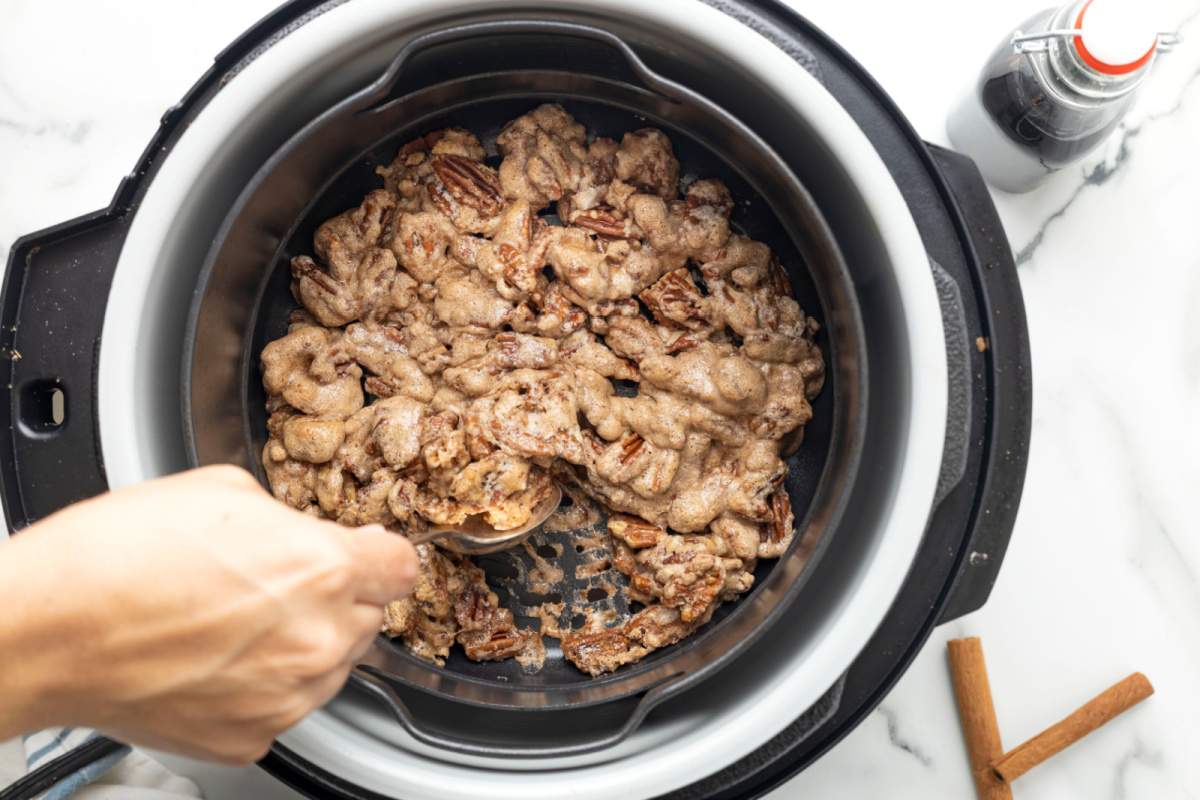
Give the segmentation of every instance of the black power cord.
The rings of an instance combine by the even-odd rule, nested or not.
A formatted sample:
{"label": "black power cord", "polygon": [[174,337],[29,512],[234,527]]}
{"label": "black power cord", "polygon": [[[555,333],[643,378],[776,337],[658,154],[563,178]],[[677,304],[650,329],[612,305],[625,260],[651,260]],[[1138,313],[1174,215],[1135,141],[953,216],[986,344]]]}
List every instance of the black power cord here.
{"label": "black power cord", "polygon": [[31,800],[51,788],[70,775],[125,747],[122,743],[106,737],[98,736],[47,763],[24,776],[0,792],[0,800]]}

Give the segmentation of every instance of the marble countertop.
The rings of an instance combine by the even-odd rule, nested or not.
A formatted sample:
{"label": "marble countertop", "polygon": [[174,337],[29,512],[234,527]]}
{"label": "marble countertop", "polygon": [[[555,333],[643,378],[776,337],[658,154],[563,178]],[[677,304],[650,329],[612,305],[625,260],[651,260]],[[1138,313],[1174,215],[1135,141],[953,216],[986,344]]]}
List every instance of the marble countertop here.
{"label": "marble countertop", "polygon": [[[1200,798],[1195,776],[1200,742],[1200,528],[1195,519],[1200,464],[1200,330],[1191,315],[1200,307],[1200,9],[1195,0],[1162,0],[1162,27],[1181,29],[1186,42],[1161,63],[1121,128],[1099,152],[1026,196],[994,195],[1018,260],[1032,340],[1034,381],[1033,443],[1021,511],[999,581],[985,609],[938,629],[915,663],[875,713],[825,758],[773,794],[771,798],[966,798],[972,791],[945,665],[945,639],[966,635],[983,636],[1004,739],[1014,745],[1132,670],[1145,671],[1159,691],[1145,704],[1021,780],[1015,794],[1020,800]],[[164,109],[178,99],[224,45],[276,4],[277,0],[214,0],[200,4],[146,0],[6,0],[0,7],[0,256],[19,234],[104,206],[149,139]],[[948,0],[858,4],[793,0],[802,13],[835,37],[876,76],[927,139],[944,144],[946,112],[1000,36],[1046,0],[982,4]],[[255,770],[231,770],[172,762],[202,779],[212,797],[296,797]]]}

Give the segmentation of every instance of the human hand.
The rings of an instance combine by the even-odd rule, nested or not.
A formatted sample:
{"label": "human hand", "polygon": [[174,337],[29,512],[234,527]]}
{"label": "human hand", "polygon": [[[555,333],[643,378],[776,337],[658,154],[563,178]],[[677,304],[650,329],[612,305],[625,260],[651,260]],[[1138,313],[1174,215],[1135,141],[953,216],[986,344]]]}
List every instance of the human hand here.
{"label": "human hand", "polygon": [[342,686],[351,667],[380,629],[383,605],[410,592],[418,570],[415,552],[406,539],[376,526],[353,530],[290,509],[268,496],[247,472],[233,467],[210,467],[141,484],[71,506],[0,545],[0,696],[0,737],[54,724],[89,725],[125,741],[228,763],[248,763],[264,755],[274,737],[332,697]]}

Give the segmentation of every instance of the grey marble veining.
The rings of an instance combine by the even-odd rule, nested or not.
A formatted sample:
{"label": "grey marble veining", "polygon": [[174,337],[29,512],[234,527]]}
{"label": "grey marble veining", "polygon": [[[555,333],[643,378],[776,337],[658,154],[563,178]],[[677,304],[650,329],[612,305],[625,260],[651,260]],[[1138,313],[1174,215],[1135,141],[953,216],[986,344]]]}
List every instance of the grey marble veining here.
{"label": "grey marble veining", "polygon": [[1123,123],[1115,133],[1115,154],[1112,158],[1100,161],[1085,172],[1081,181],[1065,202],[1049,215],[1038,227],[1030,241],[1015,251],[1016,264],[1021,267],[1031,261],[1037,248],[1044,239],[1050,226],[1064,217],[1081,194],[1089,188],[1103,186],[1127,163],[1132,154],[1135,140],[1149,126],[1164,120],[1170,120],[1183,109],[1185,102],[1196,102],[1190,98],[1196,86],[1200,84],[1200,66],[1190,74],[1184,85],[1183,90],[1175,104],[1162,111],[1148,114],[1135,124]]}

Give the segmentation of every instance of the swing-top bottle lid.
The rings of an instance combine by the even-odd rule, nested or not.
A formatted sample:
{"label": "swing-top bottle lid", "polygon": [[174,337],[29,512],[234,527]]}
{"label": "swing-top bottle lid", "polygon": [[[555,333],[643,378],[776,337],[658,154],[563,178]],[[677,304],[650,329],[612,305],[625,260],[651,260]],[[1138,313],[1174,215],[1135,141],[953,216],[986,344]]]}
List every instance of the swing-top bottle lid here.
{"label": "swing-top bottle lid", "polygon": [[1074,46],[1079,58],[1089,67],[1106,75],[1124,75],[1135,71],[1146,65],[1154,55],[1158,42],[1156,30],[1146,12],[1147,3],[1142,0],[1088,0],[1081,5],[1073,23],[1073,28],[1081,32],[1074,37]]}

